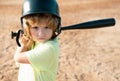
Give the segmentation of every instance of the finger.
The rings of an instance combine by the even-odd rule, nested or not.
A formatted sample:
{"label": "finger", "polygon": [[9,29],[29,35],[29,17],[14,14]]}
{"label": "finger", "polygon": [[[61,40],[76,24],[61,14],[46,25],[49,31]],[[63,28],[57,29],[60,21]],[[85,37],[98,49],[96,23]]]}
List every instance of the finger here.
{"label": "finger", "polygon": [[24,44],[28,42],[29,40],[25,35],[21,35],[20,42]]}
{"label": "finger", "polygon": [[26,40],[29,40],[29,38],[24,35],[23,34],[23,38]]}

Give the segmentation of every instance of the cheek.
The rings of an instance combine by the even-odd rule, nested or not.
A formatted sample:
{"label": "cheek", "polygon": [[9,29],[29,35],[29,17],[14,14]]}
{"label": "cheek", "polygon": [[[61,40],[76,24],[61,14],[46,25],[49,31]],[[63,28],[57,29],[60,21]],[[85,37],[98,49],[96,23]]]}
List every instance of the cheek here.
{"label": "cheek", "polygon": [[49,36],[52,36],[53,35],[53,31],[51,30],[49,30],[48,33]]}
{"label": "cheek", "polygon": [[33,38],[36,34],[36,32],[35,31],[31,29],[30,32],[30,33]]}

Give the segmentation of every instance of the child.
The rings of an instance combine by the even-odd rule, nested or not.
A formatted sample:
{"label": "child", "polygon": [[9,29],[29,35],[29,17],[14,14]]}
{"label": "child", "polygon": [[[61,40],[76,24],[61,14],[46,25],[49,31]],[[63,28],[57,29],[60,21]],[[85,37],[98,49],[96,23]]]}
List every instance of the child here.
{"label": "child", "polygon": [[15,53],[14,57],[15,61],[19,66],[19,70],[18,81],[55,81],[58,66],[59,48],[58,41],[57,37],[60,32],[60,19],[58,7],[56,0],[25,0],[23,6],[23,11],[22,13],[21,22],[23,29],[24,34],[22,34],[19,40],[21,44],[21,47],[17,47],[16,53]]}

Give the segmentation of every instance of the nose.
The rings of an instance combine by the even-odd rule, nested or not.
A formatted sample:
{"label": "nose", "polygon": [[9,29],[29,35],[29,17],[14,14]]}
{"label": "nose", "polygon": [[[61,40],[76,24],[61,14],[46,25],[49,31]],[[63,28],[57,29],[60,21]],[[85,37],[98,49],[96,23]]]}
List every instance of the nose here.
{"label": "nose", "polygon": [[38,32],[38,35],[43,35],[45,33],[43,28],[40,28]]}

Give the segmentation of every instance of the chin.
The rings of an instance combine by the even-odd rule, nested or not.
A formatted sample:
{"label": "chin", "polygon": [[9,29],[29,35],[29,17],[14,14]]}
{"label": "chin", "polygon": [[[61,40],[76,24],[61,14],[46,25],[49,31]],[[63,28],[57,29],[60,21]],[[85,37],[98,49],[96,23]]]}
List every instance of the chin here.
{"label": "chin", "polygon": [[46,40],[38,40],[38,42],[41,42],[39,43],[44,42],[48,40]]}

